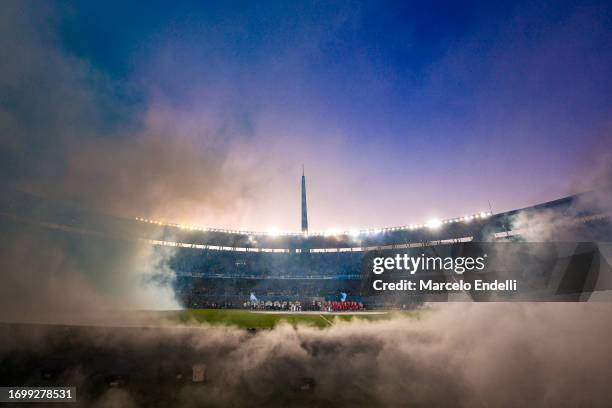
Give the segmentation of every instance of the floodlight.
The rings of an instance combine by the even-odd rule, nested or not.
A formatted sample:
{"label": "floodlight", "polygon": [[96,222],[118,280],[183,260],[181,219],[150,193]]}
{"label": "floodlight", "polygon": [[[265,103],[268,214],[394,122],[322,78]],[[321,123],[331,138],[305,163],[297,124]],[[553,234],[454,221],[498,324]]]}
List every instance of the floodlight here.
{"label": "floodlight", "polygon": [[440,227],[442,224],[442,222],[438,219],[430,219],[426,224],[427,227],[432,229],[436,229]]}

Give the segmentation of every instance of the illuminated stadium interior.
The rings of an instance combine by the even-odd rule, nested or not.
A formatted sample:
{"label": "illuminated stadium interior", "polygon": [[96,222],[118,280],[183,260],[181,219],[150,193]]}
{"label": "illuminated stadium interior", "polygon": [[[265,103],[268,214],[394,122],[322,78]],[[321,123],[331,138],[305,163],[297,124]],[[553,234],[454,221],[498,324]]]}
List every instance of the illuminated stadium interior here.
{"label": "illuminated stadium interior", "polygon": [[[172,272],[172,289],[180,305],[192,308],[241,308],[253,299],[285,305],[289,302],[300,302],[300,307],[308,308],[311,302],[319,302],[313,310],[320,310],[320,302],[337,300],[340,293],[359,307],[376,308],[394,307],[393,300],[385,299],[383,303],[377,297],[363,296],[362,264],[370,252],[384,250],[434,250],[439,246],[467,242],[515,241],[522,239],[523,227],[515,220],[545,215],[563,219],[562,225],[571,225],[573,239],[594,241],[610,235],[609,215],[588,204],[591,193],[571,196],[521,209],[502,213],[480,212],[472,215],[405,226],[325,233],[308,231],[304,182],[303,177],[302,232],[280,233],[243,231],[176,224],[143,218],[129,219],[96,212],[12,190],[3,195],[0,208],[3,221],[8,224],[23,225],[76,239],[79,244],[89,240],[105,242],[121,246],[122,242],[145,243],[162,252],[165,267]],[[421,294],[415,293],[402,298],[402,307],[413,307],[425,301]]]}
{"label": "illuminated stadium interior", "polygon": [[[74,237],[79,241],[100,240],[121,246],[123,242],[148,243],[161,250],[165,248],[173,251],[166,264],[174,274],[173,289],[181,304],[190,307],[240,307],[254,292],[259,299],[274,301],[308,301],[312,299],[336,299],[339,293],[346,293],[349,299],[365,303],[368,308],[377,307],[376,300],[364,298],[361,294],[361,263],[368,252],[385,249],[422,248],[461,242],[512,240],[520,240],[522,232],[514,222],[518,216],[527,218],[541,214],[554,214],[573,226],[572,234],[576,240],[595,240],[610,236],[609,214],[585,206],[589,195],[575,195],[517,210],[495,214],[488,213],[405,227],[394,227],[331,234],[311,233],[295,233],[280,235],[220,229],[206,229],[142,219],[130,219],[94,212],[13,190],[2,195],[1,208],[2,222],[11,225],[23,225],[63,237]],[[411,301],[416,305],[424,300],[416,294]]]}
{"label": "illuminated stadium interior", "polygon": [[281,408],[514,407],[612,407],[612,7],[612,1],[268,1],[151,1],[3,0],[0,6],[0,402],[10,406],[54,406],[108,408],[277,407]]}
{"label": "illuminated stadium interior", "polygon": [[222,251],[287,253],[314,252],[346,252],[365,251],[387,247],[394,248],[441,244],[466,241],[489,241],[519,234],[512,222],[519,214],[527,216],[551,211],[578,224],[590,223],[609,218],[609,214],[578,204],[588,200],[589,193],[570,196],[524,208],[501,213],[480,212],[472,215],[412,225],[337,232],[307,232],[275,233],[199,227],[157,221],[143,218],[131,219],[105,214],[58,202],[15,190],[6,189],[1,199],[1,216],[5,219],[71,232],[125,239],[145,240],[154,245]]}

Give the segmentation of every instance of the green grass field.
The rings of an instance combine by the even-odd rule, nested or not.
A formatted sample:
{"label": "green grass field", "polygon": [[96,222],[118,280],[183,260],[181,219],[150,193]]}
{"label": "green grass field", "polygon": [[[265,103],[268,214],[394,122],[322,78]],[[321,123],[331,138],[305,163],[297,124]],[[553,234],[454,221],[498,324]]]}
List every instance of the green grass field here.
{"label": "green grass field", "polygon": [[381,314],[361,314],[357,315],[343,314],[333,314],[279,313],[258,313],[247,310],[203,309],[188,309],[180,311],[172,311],[164,312],[163,315],[170,320],[188,324],[199,323],[206,323],[210,324],[236,326],[242,328],[272,328],[284,321],[294,326],[299,325],[305,325],[322,328],[328,327],[339,321],[348,321],[357,319],[370,321],[385,320],[400,315],[419,319],[420,313],[416,311],[394,311]]}

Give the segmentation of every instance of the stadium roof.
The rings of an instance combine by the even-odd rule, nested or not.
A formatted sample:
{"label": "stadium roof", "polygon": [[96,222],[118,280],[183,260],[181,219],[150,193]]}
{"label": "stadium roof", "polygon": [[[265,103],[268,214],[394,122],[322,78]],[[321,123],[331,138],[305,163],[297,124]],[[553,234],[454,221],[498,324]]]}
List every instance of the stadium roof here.
{"label": "stadium roof", "polygon": [[521,209],[495,214],[489,212],[413,225],[348,231],[303,233],[299,232],[274,234],[259,232],[199,227],[168,223],[143,218],[129,219],[106,214],[102,214],[35,196],[31,194],[11,190],[4,193],[0,199],[0,217],[6,220],[62,230],[73,233],[90,234],[115,239],[146,240],[154,244],[225,250],[286,251],[340,251],[365,250],[385,246],[395,247],[400,246],[452,242],[463,240],[489,240],[493,237],[510,233],[513,221],[518,214],[534,215],[552,211],[556,214],[574,219],[585,220],[603,215],[595,210],[589,211],[577,204],[584,195],[575,195]]}

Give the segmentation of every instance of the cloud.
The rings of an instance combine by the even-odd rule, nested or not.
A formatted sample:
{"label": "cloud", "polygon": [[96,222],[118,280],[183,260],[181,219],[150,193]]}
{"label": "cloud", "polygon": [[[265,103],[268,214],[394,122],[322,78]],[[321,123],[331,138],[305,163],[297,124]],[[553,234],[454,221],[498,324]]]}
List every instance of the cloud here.
{"label": "cloud", "polygon": [[[252,169],[259,164],[258,159],[244,160],[240,153],[247,150],[248,138],[207,101],[187,107],[178,107],[163,96],[110,77],[85,60],[63,49],[58,26],[58,10],[32,2],[3,2],[0,21],[0,70],[0,189],[17,188],[45,197],[48,207],[39,211],[53,211],[53,200],[119,216],[156,218],[178,222],[198,222],[210,225],[235,225],[241,222],[241,207],[251,199],[252,190],[265,181],[266,169],[273,171],[275,165],[261,166],[257,172]],[[4,218],[0,224],[3,235],[12,237],[0,245],[3,284],[2,315],[6,318],[32,320],[61,319],[67,315],[94,315],[109,308],[177,308],[172,287],[173,273],[163,265],[170,255],[147,244],[86,237],[15,225]]]}
{"label": "cloud", "polygon": [[173,249],[156,247],[142,243],[49,230],[36,226],[12,223],[2,217],[0,224],[0,230],[7,238],[0,245],[0,266],[3,282],[0,288],[0,321],[62,323],[110,321],[121,315],[117,310],[163,309],[180,309],[173,290],[174,272],[167,267],[167,260],[173,256]]}
{"label": "cloud", "polygon": [[604,151],[592,156],[589,170],[569,182],[574,189],[586,193],[577,197],[567,209],[563,210],[555,209],[532,212],[520,212],[513,217],[510,230],[520,231],[521,236],[528,241],[535,242],[560,241],[597,241],[608,240],[609,234],[605,226],[599,226],[604,231],[598,231],[598,225],[586,227],[583,222],[575,222],[586,216],[595,215],[599,217],[612,215],[612,163],[610,154]]}
{"label": "cloud", "polygon": [[[76,363],[90,380],[107,372],[131,375],[132,383],[117,397],[138,405],[146,399],[143,387],[154,397],[147,374],[139,371],[146,362],[149,373],[156,372],[166,382],[173,382],[175,373],[196,363],[206,363],[208,383],[203,388],[179,383],[176,404],[187,407],[208,404],[258,405],[347,404],[354,406],[399,406],[414,405],[437,406],[580,406],[604,406],[612,397],[608,384],[612,354],[607,340],[612,333],[609,304],[443,304],[423,313],[419,320],[399,317],[379,322],[338,322],[328,329],[282,326],[252,336],[241,330],[222,327],[147,329],[71,329],[63,334],[71,337],[71,348],[62,355],[58,354],[63,337],[40,327],[15,329],[10,337],[3,327],[0,352],[20,355],[19,350],[39,350],[65,363],[70,371]],[[91,363],[79,359],[94,350],[113,364]],[[304,378],[312,378],[316,384],[312,392],[297,391]],[[106,400],[116,391],[101,396],[93,393],[87,398]],[[126,354],[130,356],[127,360],[117,357]],[[80,383],[81,389],[91,389]]]}
{"label": "cloud", "polygon": [[0,108],[0,153],[2,160],[2,181],[29,191],[119,215],[156,217],[185,222],[198,218],[214,225],[239,222],[238,207],[247,199],[261,180],[256,177],[252,167],[260,163],[245,161],[233,154],[247,139],[244,131],[235,127],[228,116],[216,110],[210,100],[188,107],[175,105],[162,95],[109,77],[86,61],[62,49],[54,23],[55,11],[28,3],[10,2],[3,5],[1,50],[4,55],[11,55],[0,62],[0,87],[4,96]]}

